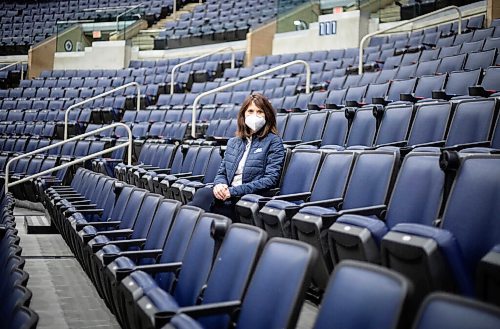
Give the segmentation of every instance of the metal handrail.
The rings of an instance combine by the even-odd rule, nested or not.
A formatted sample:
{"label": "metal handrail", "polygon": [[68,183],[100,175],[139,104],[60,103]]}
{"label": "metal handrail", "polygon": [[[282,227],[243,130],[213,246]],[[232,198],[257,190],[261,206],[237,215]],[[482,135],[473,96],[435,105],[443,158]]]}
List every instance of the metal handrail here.
{"label": "metal handrail", "polygon": [[68,136],[68,122],[69,114],[70,110],[92,101],[99,98],[106,96],[115,92],[116,91],[121,90],[127,88],[131,86],[136,86],[137,92],[137,111],[141,110],[140,109],[140,88],[141,86],[136,82],[131,82],[126,84],[95,96],[72,105],[66,110],[64,119],[64,140],[66,140]]}
{"label": "metal handrail", "polygon": [[143,6],[144,4],[145,3],[141,3],[139,4],[134,6],[129,8],[129,9],[123,12],[118,15],[117,14],[116,21],[116,28],[115,32],[117,33],[119,30],[119,18],[128,13],[134,10]]}
{"label": "metal handrail", "polygon": [[[7,193],[9,187],[14,186],[39,177],[44,176],[58,170],[66,168],[71,166],[94,158],[101,155],[114,151],[114,150],[128,146],[127,164],[131,166],[132,154],[132,133],[130,127],[123,123],[115,123],[108,126],[97,129],[71,138],[33,151],[28,153],[17,156],[7,162],[5,169],[4,183],[5,185],[5,192]],[[16,161],[23,158],[28,157],[68,143],[69,142],[82,139],[108,129],[114,128],[120,126],[125,127],[128,135],[128,139],[126,143],[121,143],[112,147],[75,160],[63,164],[36,174],[31,175],[11,183],[9,183],[9,168],[12,162]]]}
{"label": "metal handrail", "polygon": [[363,73],[363,45],[365,41],[375,35],[381,34],[388,31],[414,22],[434,15],[445,11],[452,10],[456,10],[458,14],[458,34],[461,34],[462,17],[462,13],[459,7],[452,5],[426,14],[409,20],[385,29],[376,31],[368,34],[363,37],[360,42],[359,47],[359,62],[358,73],[361,74]]}
{"label": "metal handrail", "polygon": [[292,65],[299,64],[303,64],[306,68],[306,93],[310,93],[310,89],[311,71],[309,63],[303,60],[296,60],[274,67],[264,71],[227,84],[221,86],[208,91],[202,93],[197,96],[194,101],[192,107],[192,121],[191,134],[193,138],[195,137],[196,125],[196,110],[199,102],[202,97],[230,88],[237,85],[248,81],[282,69]]}
{"label": "metal handrail", "polygon": [[0,67],[0,71],[4,70],[10,67],[14,66],[18,64],[21,64],[21,81],[24,77],[24,67],[22,65],[23,63],[27,63],[27,61],[17,61],[19,62],[15,62],[1,68]]}
{"label": "metal handrail", "polygon": [[171,73],[170,94],[174,94],[174,89],[175,71],[180,67],[197,61],[206,57],[208,57],[212,55],[229,49],[232,51],[231,62],[231,68],[234,68],[235,64],[235,51],[233,47],[224,47],[205,54],[178,64],[173,67]]}

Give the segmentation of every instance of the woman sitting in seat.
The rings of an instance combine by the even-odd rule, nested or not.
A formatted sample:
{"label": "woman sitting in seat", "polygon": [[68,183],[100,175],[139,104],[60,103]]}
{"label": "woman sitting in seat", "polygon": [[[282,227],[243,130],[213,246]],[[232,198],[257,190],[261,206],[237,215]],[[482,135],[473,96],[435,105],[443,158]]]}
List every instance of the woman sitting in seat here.
{"label": "woman sitting in seat", "polygon": [[242,195],[253,193],[259,194],[277,186],[283,165],[285,153],[281,138],[277,135],[276,118],[275,113],[268,99],[260,94],[252,94],[245,99],[238,114],[236,137],[231,138],[228,142],[224,157],[215,179],[213,188],[203,188],[197,191],[191,204],[207,211],[218,213],[236,220],[234,207],[237,201]]}

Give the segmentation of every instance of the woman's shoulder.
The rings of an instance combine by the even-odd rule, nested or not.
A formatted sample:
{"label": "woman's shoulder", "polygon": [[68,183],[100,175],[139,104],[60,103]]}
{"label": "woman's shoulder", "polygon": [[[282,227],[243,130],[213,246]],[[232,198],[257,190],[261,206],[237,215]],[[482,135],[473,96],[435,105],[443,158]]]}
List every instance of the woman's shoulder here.
{"label": "woman's shoulder", "polygon": [[273,132],[269,132],[268,134],[264,136],[259,138],[259,139],[267,141],[280,140],[281,140],[281,137],[280,137],[274,133]]}
{"label": "woman's shoulder", "polygon": [[269,133],[262,139],[270,143],[282,143],[282,138],[274,133],[271,132]]}

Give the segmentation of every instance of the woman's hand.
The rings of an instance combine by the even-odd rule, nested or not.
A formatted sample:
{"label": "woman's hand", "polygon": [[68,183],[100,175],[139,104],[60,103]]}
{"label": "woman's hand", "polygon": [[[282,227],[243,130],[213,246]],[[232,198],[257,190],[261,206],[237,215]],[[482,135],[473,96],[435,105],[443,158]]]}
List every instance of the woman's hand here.
{"label": "woman's hand", "polygon": [[218,184],[213,187],[213,192],[215,197],[220,200],[224,201],[230,197],[230,195],[228,187],[226,184]]}

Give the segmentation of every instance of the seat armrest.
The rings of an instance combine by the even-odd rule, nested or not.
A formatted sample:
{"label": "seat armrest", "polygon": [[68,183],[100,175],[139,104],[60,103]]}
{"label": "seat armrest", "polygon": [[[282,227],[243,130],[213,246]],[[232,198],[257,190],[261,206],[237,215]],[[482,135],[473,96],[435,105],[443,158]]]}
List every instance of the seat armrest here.
{"label": "seat armrest", "polygon": [[176,312],[164,311],[166,312],[157,312],[155,315],[155,328],[162,328],[169,322],[171,318],[177,314],[185,314],[193,318],[195,318],[219,314],[226,314],[233,315],[237,313],[241,307],[242,302],[238,300],[229,301],[214,303],[199,305],[183,307],[179,308]]}
{"label": "seat armrest", "polygon": [[365,216],[372,216],[374,215],[381,219],[384,219],[387,207],[386,205],[375,205],[377,206],[359,207],[361,208],[348,209],[340,211],[339,214],[343,215],[346,214],[353,214]]}
{"label": "seat armrest", "polygon": [[303,193],[298,193],[282,195],[278,195],[272,198],[273,199],[277,200],[296,201],[301,201],[301,200],[305,201],[310,197],[311,193],[312,192],[301,192]]}
{"label": "seat armrest", "polygon": [[109,238],[125,238],[130,236],[133,232],[133,230],[131,229],[121,229],[121,230],[101,231],[98,232],[97,235],[104,235]]}
{"label": "seat armrest", "polygon": [[137,266],[136,265],[135,270],[140,270],[150,274],[153,274],[167,272],[172,272],[176,271],[182,267],[182,262],[173,262],[171,263],[165,263],[157,264],[145,265]]}
{"label": "seat armrest", "polygon": [[310,201],[301,205],[301,207],[312,206],[330,207],[334,207],[335,209],[339,209],[343,202],[343,198],[333,198],[335,199],[330,199],[315,201]]}
{"label": "seat armrest", "polygon": [[108,244],[112,244],[116,246],[121,248],[121,249],[125,248],[134,247],[140,247],[148,240],[144,239],[130,239],[126,240],[122,240],[112,241],[108,242]]}
{"label": "seat armrest", "polygon": [[490,142],[488,141],[484,141],[480,142],[475,142],[471,143],[459,144],[451,146],[443,147],[442,150],[445,151],[457,151],[462,150],[467,148],[478,147],[488,147],[490,146]]}

